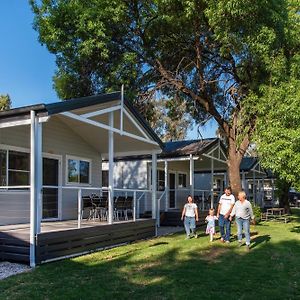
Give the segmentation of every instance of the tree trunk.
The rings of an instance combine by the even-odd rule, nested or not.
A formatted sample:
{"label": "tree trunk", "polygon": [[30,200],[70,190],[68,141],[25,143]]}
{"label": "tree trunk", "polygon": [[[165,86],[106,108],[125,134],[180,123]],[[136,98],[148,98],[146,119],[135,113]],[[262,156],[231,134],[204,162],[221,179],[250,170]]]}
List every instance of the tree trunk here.
{"label": "tree trunk", "polygon": [[229,183],[233,194],[236,198],[238,194],[242,189],[242,184],[240,174],[240,168],[241,160],[238,153],[231,153],[231,151],[229,151],[227,162],[228,168]]}
{"label": "tree trunk", "polygon": [[240,174],[240,166],[242,158],[242,157],[240,153],[236,151],[236,146],[234,142],[229,142],[228,155],[227,163],[228,167],[229,182],[233,193],[236,198],[237,196],[239,191],[243,190],[242,189]]}
{"label": "tree trunk", "polygon": [[279,190],[278,191],[279,203],[279,207],[281,207],[285,209],[285,213],[290,214],[291,212],[290,206],[289,203],[289,190],[291,185],[289,183],[282,181],[284,182],[280,182],[278,185]]}

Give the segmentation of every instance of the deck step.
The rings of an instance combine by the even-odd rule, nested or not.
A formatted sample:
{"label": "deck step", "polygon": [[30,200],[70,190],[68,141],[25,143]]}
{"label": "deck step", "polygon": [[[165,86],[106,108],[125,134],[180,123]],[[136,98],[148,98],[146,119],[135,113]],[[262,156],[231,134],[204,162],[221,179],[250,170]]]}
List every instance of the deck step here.
{"label": "deck step", "polygon": [[[183,226],[183,222],[181,219],[181,212],[179,211],[172,211],[170,212],[164,212],[162,217],[162,214],[161,217],[161,226]],[[199,226],[205,224],[205,217],[207,216],[207,212],[199,212],[199,220],[196,225]]]}

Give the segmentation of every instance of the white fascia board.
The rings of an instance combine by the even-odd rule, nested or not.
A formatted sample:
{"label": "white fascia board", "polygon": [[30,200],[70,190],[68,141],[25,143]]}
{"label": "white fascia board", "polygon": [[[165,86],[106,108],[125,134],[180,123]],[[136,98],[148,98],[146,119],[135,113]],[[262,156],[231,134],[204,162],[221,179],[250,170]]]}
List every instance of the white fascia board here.
{"label": "white fascia board", "polygon": [[[161,158],[157,159],[157,162],[164,162],[168,161],[166,162],[179,161],[190,161],[190,157],[180,157],[176,158],[163,158],[165,159]],[[193,156],[193,160],[198,160],[199,158],[199,156]],[[146,160],[146,162],[150,162],[153,160]]]}
{"label": "white fascia board", "polygon": [[217,161],[227,164],[227,162],[223,160],[216,158],[213,156],[206,154],[202,154],[202,155],[211,159]]}
{"label": "white fascia board", "polygon": [[105,109],[94,111],[89,113],[81,114],[80,116],[84,118],[90,118],[96,116],[102,115],[108,113],[122,109],[121,108],[121,106],[119,105],[111,107]]}
{"label": "white fascia board", "polygon": [[[119,152],[114,152],[114,157],[116,158],[121,157],[119,158],[131,156],[147,155],[151,155],[153,152],[153,150],[147,150],[143,151],[137,151]],[[102,157],[103,159],[107,159],[108,157],[108,153],[102,153]],[[160,154],[162,150],[156,150],[154,151],[156,154]],[[149,161],[151,161],[150,159]],[[147,161],[148,163],[148,160]]]}
{"label": "white fascia board", "polygon": [[92,125],[99,128],[105,129],[112,132],[132,138],[136,140],[139,140],[146,143],[151,144],[158,146],[159,146],[158,143],[152,140],[147,139],[125,131],[121,132],[121,130],[107,125],[99,122],[82,117],[73,113],[68,112],[67,112],[60,113],[60,114],[67,117],[87,124]]}
{"label": "white fascia board", "polygon": [[143,134],[146,139],[150,140],[149,136],[144,132],[137,122],[126,109],[123,108],[123,110],[125,114],[130,120],[139,131]]}
{"label": "white fascia board", "polygon": [[[32,124],[30,119],[25,119],[23,120],[9,121],[1,123],[0,124],[0,128],[5,128],[17,126],[28,125]],[[39,117],[38,120],[39,123],[43,123],[48,121],[50,117],[48,116],[44,117]]]}

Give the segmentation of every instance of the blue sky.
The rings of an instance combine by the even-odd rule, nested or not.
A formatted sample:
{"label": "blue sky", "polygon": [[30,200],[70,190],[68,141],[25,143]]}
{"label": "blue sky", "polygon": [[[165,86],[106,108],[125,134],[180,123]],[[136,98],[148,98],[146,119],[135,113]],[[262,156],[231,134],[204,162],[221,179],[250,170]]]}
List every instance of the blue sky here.
{"label": "blue sky", "polygon": [[[45,46],[41,46],[38,40],[38,34],[32,29],[33,15],[27,0],[0,0],[0,34],[1,38],[0,53],[0,94],[9,94],[11,98],[13,107],[18,107],[33,104],[54,102],[59,100],[52,86],[52,77],[55,71],[55,56],[49,53]],[[200,128],[203,137],[215,137],[216,125],[214,121],[210,121],[206,126]],[[197,138],[197,131],[195,127],[194,130],[190,130],[188,134],[188,138]]]}

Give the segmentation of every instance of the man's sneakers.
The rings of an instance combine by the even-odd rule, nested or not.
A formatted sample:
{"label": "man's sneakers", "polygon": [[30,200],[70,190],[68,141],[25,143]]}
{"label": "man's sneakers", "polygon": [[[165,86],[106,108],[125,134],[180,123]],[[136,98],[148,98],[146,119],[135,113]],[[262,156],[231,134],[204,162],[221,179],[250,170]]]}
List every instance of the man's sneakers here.
{"label": "man's sneakers", "polygon": [[222,236],[220,240],[223,244],[224,242],[224,238]]}

